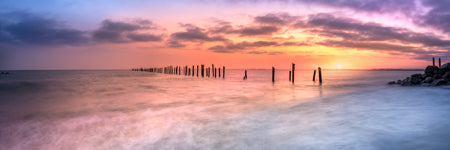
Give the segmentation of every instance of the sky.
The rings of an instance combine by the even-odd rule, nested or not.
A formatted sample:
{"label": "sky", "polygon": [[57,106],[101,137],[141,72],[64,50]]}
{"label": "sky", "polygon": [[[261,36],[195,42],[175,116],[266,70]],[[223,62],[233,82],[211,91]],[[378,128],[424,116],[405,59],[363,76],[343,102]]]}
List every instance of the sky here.
{"label": "sky", "polygon": [[431,63],[432,57],[441,58],[443,62],[450,62],[450,0],[231,0],[172,0],[168,1],[134,0],[106,0],[84,1],[54,0],[1,0],[0,5],[0,69],[8,70],[63,69],[126,69],[138,67],[160,67],[170,65],[181,65],[213,64],[233,69],[269,69],[273,66],[280,69],[288,69],[293,62],[300,69],[310,69],[318,67],[333,69],[423,68]]}

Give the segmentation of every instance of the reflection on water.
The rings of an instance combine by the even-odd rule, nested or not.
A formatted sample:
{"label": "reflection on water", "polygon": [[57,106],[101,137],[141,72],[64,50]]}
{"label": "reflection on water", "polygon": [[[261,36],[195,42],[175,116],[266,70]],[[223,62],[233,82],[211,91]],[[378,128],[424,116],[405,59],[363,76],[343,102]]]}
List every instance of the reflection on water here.
{"label": "reflection on water", "polygon": [[317,83],[311,81],[313,71],[296,71],[295,84],[288,82],[288,71],[276,71],[275,83],[271,83],[271,70],[248,70],[248,80],[242,80],[244,70],[227,70],[226,79],[201,78],[126,71],[11,71],[10,75],[0,79],[0,149],[168,149],[448,149],[450,145],[449,115],[450,111],[449,90],[440,88],[402,87],[384,85],[386,82],[404,77],[416,72],[398,71],[323,71],[324,82],[321,86]]}

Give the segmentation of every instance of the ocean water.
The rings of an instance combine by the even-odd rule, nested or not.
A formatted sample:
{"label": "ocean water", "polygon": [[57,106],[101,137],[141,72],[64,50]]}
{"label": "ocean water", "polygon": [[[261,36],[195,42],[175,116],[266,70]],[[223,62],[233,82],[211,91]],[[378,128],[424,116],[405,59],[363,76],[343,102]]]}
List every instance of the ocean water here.
{"label": "ocean water", "polygon": [[312,82],[312,71],[296,71],[294,85],[288,81],[288,71],[276,71],[276,83],[271,83],[271,70],[248,70],[248,80],[242,80],[244,70],[227,70],[226,78],[203,78],[121,70],[103,71],[10,71],[9,75],[0,75],[0,150],[29,149],[212,149],[298,149],[315,150],[346,149],[353,150],[404,149],[450,149],[450,89],[446,87],[406,87],[385,85],[390,81],[399,79],[421,71],[323,71],[324,83]]}

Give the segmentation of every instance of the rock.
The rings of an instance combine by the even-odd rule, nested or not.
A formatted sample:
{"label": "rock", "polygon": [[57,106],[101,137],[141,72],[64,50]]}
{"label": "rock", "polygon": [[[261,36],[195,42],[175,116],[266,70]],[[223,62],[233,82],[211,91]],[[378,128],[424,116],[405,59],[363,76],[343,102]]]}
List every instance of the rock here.
{"label": "rock", "polygon": [[424,72],[425,72],[426,76],[427,75],[433,76],[435,73],[435,72],[439,71],[439,67],[435,66],[427,66]]}
{"label": "rock", "polygon": [[441,77],[444,79],[450,79],[450,71],[448,71]]}
{"label": "rock", "polygon": [[424,83],[431,83],[432,81],[432,77],[427,77],[421,82]]}
{"label": "rock", "polygon": [[403,82],[401,80],[397,80],[396,84],[401,84]]}
{"label": "rock", "polygon": [[431,86],[435,86],[444,85],[448,83],[449,82],[445,79],[436,79],[438,80],[434,80],[431,84]]}
{"label": "rock", "polygon": [[433,77],[433,79],[441,79],[441,75],[439,74],[435,74]]}
{"label": "rock", "polygon": [[411,74],[411,78],[422,78],[422,74],[413,74],[412,76]]}
{"label": "rock", "polygon": [[402,80],[401,86],[402,85],[403,86],[407,86],[411,85],[410,78],[410,77],[405,78],[407,79]]}
{"label": "rock", "polygon": [[396,84],[396,82],[394,81],[392,81],[390,82],[387,83],[391,85],[393,84]]}
{"label": "rock", "polygon": [[443,64],[440,68],[442,70],[446,71],[450,71],[450,63],[445,63],[447,64]]}
{"label": "rock", "polygon": [[411,84],[416,85],[420,84],[420,83],[422,80],[420,78],[416,77],[411,77],[410,80]]}

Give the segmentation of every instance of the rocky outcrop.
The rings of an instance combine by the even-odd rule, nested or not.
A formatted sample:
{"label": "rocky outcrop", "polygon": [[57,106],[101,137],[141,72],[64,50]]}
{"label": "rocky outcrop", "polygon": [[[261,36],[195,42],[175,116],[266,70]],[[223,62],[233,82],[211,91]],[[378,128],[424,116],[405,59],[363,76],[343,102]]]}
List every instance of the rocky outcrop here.
{"label": "rocky outcrop", "polygon": [[424,71],[424,74],[414,74],[402,80],[400,80],[388,82],[388,84],[398,84],[404,86],[432,86],[449,85],[450,83],[450,63],[443,64],[440,68],[436,66],[427,66]]}

